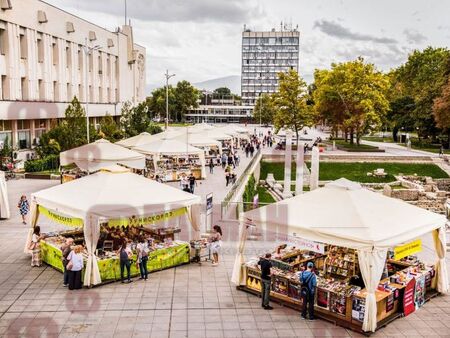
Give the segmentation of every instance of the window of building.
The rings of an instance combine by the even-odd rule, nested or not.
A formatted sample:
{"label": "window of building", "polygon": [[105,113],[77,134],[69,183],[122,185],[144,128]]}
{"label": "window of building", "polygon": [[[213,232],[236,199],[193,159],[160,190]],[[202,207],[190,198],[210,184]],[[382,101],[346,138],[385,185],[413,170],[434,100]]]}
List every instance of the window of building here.
{"label": "window of building", "polygon": [[35,136],[35,138],[33,142],[34,145],[39,145],[42,134],[45,133],[47,125],[47,121],[44,119],[36,119],[38,120],[34,120]]}
{"label": "window of building", "polygon": [[106,61],[106,68],[107,66],[106,72],[107,70],[107,76],[110,76],[111,74],[111,62],[109,54]]}
{"label": "window of building", "polygon": [[[0,28],[0,53],[1,55],[5,55],[7,50],[7,42],[8,44],[7,37],[7,32],[5,28],[1,27]],[[0,20],[0,24],[5,22],[1,21]],[[5,26],[6,28],[6,25]]]}
{"label": "window of building", "polygon": [[59,95],[59,91],[58,82],[57,81],[53,81],[53,86],[54,100],[55,102],[59,101],[60,97]]}
{"label": "window of building", "polygon": [[44,101],[45,99],[45,92],[44,83],[42,79],[39,79],[38,82],[39,98],[40,101]]}
{"label": "window of building", "polygon": [[44,44],[42,36],[42,34],[39,34],[37,38],[37,43],[38,61],[39,63],[43,63],[44,61]]}
{"label": "window of building", "polygon": [[102,88],[100,86],[98,89],[98,102],[101,102],[99,103],[103,102]]}
{"label": "window of building", "polygon": [[72,65],[72,56],[70,43],[68,43],[65,50],[66,52],[66,68],[70,68]]}
{"label": "window of building", "polygon": [[12,126],[11,121],[7,120],[0,120],[0,147],[1,149],[1,145],[6,144],[6,143],[11,146],[12,144]]}
{"label": "window of building", "polygon": [[30,121],[28,120],[18,120],[17,122],[18,138],[18,145],[19,149],[26,149],[30,148],[31,144],[30,143]]}
{"label": "window of building", "polygon": [[78,86],[78,97],[80,101],[84,101],[84,90],[82,85],[80,83]]}
{"label": "window of building", "polygon": [[89,95],[88,100],[89,102],[93,102],[93,93],[94,95],[92,85],[89,85],[89,91],[88,89]]}
{"label": "window of building", "polygon": [[21,97],[22,101],[27,101],[28,99],[28,82],[26,77],[22,77],[20,82],[21,86],[20,91],[21,89]]}
{"label": "window of building", "polygon": [[67,101],[71,101],[73,97],[72,91],[72,87],[70,83],[67,83],[66,86],[67,97]]}
{"label": "window of building", "polygon": [[92,72],[93,68],[93,61],[94,59],[92,51],[89,55],[89,66],[88,71],[91,72]]}
{"label": "window of building", "polygon": [[108,86],[107,91],[107,102],[110,103],[111,101],[111,90]]}
{"label": "window of building", "polygon": [[81,45],[78,45],[77,55],[78,59],[78,70],[81,70],[83,65],[83,57]]}
{"label": "window of building", "polygon": [[58,45],[56,40],[55,38],[52,44],[52,55],[53,65],[57,65],[59,61]]}
{"label": "window of building", "polygon": [[103,70],[102,59],[102,55],[100,51],[97,60],[98,58],[98,73],[101,74],[102,74]]}
{"label": "window of building", "polygon": [[19,40],[20,58],[23,59],[27,59],[27,38],[26,40],[25,29],[24,32],[19,34]]}
{"label": "window of building", "polygon": [[10,98],[9,83],[8,78],[6,75],[2,75],[1,78],[1,98],[2,100],[6,100]]}

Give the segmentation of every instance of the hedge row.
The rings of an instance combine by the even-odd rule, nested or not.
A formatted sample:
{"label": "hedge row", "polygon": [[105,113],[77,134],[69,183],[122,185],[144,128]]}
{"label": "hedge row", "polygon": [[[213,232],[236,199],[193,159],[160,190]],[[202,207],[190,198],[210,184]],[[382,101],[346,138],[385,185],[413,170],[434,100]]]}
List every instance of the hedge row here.
{"label": "hedge row", "polygon": [[59,168],[59,155],[49,155],[41,159],[29,160],[25,162],[25,171],[28,172],[37,172],[54,170]]}

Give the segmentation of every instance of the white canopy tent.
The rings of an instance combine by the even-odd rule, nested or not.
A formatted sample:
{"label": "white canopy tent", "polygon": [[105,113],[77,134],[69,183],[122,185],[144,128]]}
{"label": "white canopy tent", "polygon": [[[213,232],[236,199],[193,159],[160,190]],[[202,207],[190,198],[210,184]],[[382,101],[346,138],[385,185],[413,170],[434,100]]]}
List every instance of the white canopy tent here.
{"label": "white canopy tent", "polygon": [[[200,197],[129,172],[111,172],[101,171],[97,173],[34,193],[31,200],[31,225],[33,229],[38,222],[40,206],[63,218],[77,218],[82,220],[86,245],[88,254],[84,281],[84,285],[100,284],[101,280],[95,252],[100,233],[100,223],[115,219],[128,219],[133,216],[140,217],[147,217],[167,213],[184,208],[190,219],[192,226],[198,232],[200,228]],[[28,237],[26,249],[31,238],[32,228]]]}
{"label": "white canopy tent", "polygon": [[161,139],[156,141],[133,148],[136,151],[142,154],[148,155],[152,156],[154,163],[156,169],[157,167],[157,162],[161,156],[165,155],[168,156],[174,156],[197,155],[200,161],[201,167],[201,174],[202,178],[206,178],[205,161],[205,155],[203,150],[199,148],[194,147],[185,142],[180,141],[175,139]]}
{"label": "white canopy tent", "polygon": [[135,136],[125,139],[119,141],[114,144],[116,144],[130,149],[134,147],[149,143],[155,140],[156,138],[151,134],[147,132],[143,132]]}
{"label": "white canopy tent", "polygon": [[204,147],[217,147],[220,155],[222,152],[222,143],[217,140],[208,137],[203,135],[202,133],[191,133],[188,131],[187,133],[183,133],[176,137],[175,139],[182,142],[186,142],[190,145],[203,148]]}
{"label": "white canopy tent", "polygon": [[0,171],[0,219],[6,219],[10,218],[10,211],[8,198],[6,180],[4,171]]}
{"label": "white canopy tent", "polygon": [[145,156],[141,154],[110,142],[104,139],[100,139],[92,143],[88,144],[72,149],[60,153],[60,163],[62,166],[74,163],[82,170],[93,172],[111,164],[119,164],[136,169],[145,169]]}
{"label": "white canopy tent", "polygon": [[366,286],[367,294],[363,331],[375,331],[377,310],[375,292],[381,277],[385,263],[388,248],[413,240],[432,231],[438,259],[436,266],[436,290],[443,293],[448,292],[448,279],[445,261],[445,225],[446,221],[445,217],[412,205],[400,200],[387,197],[363,188],[358,184],[344,179],[340,179],[313,191],[244,213],[247,225],[242,227],[240,244],[233,271],[232,281],[239,286],[244,282],[242,264],[248,224],[265,227],[267,231],[279,232],[291,239],[300,238],[357,249],[361,273]]}

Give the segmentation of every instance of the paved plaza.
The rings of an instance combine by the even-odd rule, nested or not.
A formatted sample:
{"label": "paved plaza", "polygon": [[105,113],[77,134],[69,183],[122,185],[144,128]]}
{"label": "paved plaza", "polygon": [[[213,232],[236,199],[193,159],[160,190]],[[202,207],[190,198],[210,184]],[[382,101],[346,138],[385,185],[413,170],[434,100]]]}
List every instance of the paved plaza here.
{"label": "paved plaza", "polygon": [[[298,312],[276,304],[273,311],[261,310],[259,297],[237,290],[230,280],[236,249],[237,223],[223,223],[224,243],[220,266],[214,267],[211,263],[191,264],[153,273],[147,282],[136,279],[130,284],[112,283],[90,289],[70,291],[62,286],[62,274],[47,266],[30,268],[30,257],[23,253],[25,239],[28,226],[22,224],[15,206],[22,192],[29,196],[33,192],[60,183],[57,181],[19,179],[8,182],[12,219],[0,222],[0,333],[3,337],[175,337],[352,337],[361,335],[321,320],[310,322],[301,320]],[[433,300],[411,315],[397,320],[375,333],[375,337],[395,336],[402,337],[450,337],[450,296],[441,296]],[[200,183],[196,191],[204,198],[207,193],[214,191],[216,204],[228,192],[221,168],[217,167],[215,175]],[[246,256],[251,256],[272,248],[274,244],[260,240],[248,242]],[[424,259],[434,261],[433,250],[430,238],[424,238]],[[241,173],[248,161],[244,155],[241,166],[236,172]]]}

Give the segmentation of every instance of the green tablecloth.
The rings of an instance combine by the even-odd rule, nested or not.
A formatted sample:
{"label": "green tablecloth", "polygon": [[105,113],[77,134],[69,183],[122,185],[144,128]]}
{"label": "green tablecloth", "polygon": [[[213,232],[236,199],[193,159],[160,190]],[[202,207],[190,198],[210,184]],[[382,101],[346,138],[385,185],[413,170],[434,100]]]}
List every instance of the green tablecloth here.
{"label": "green tablecloth", "polygon": [[[159,249],[149,253],[149,259],[147,263],[148,271],[150,272],[164,269],[187,263],[190,261],[190,248],[188,243],[179,243],[181,244],[169,248]],[[118,258],[108,258],[106,259],[99,259],[98,264],[102,282],[120,279],[120,266]],[[41,241],[41,253],[42,261],[62,272],[63,268],[61,257],[62,253],[60,249],[44,241]],[[139,275],[139,269],[136,265],[136,254],[133,258],[133,263],[131,267],[131,275],[135,276]]]}

